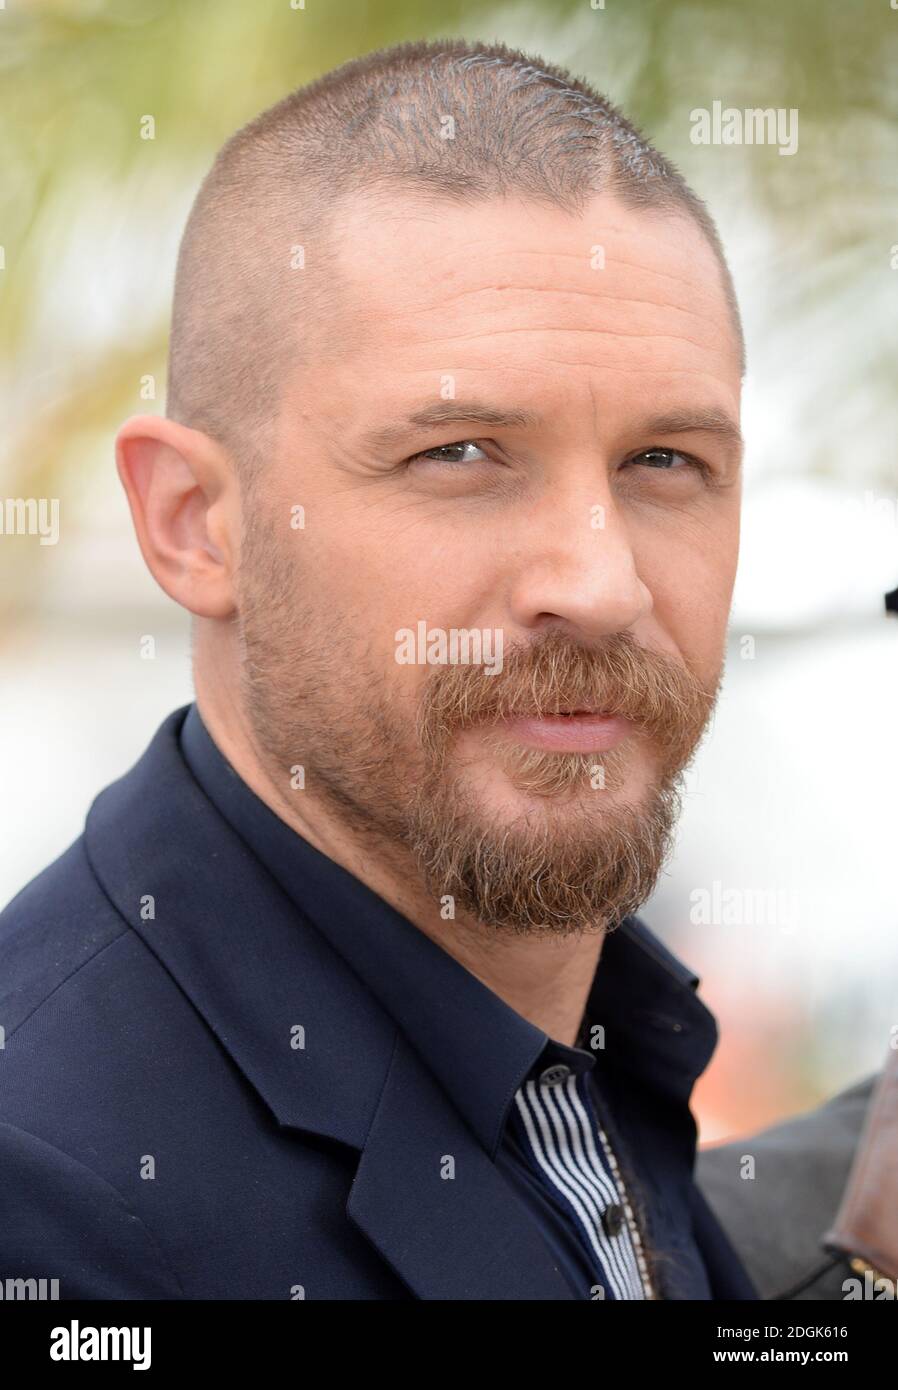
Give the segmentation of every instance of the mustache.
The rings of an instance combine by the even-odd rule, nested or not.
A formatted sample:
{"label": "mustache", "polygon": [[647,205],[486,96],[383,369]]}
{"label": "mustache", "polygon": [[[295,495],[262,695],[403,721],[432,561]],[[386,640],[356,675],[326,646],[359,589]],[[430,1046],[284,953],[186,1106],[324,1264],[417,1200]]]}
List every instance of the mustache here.
{"label": "mustache", "polygon": [[687,665],[667,654],[645,647],[628,632],[615,633],[594,646],[580,646],[555,629],[528,643],[506,645],[502,671],[491,674],[482,666],[451,666],[435,669],[426,683],[418,718],[418,734],[426,749],[437,755],[451,734],[483,722],[524,716],[533,717],[584,710],[627,718],[648,737],[682,757],[698,740],[712,711],[720,682],[709,689]]}

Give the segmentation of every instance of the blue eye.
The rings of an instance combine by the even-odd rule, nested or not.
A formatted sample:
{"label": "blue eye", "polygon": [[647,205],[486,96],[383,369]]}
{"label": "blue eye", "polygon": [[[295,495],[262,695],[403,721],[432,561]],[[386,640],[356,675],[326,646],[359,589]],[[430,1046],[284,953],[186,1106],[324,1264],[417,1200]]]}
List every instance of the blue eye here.
{"label": "blue eye", "polygon": [[632,464],[644,461],[646,466],[664,470],[676,470],[677,466],[674,461],[679,459],[681,464],[690,467],[701,467],[697,460],[673,450],[662,448],[650,448],[630,458],[627,462]]}
{"label": "blue eye", "polygon": [[[467,464],[482,461],[477,459],[445,457],[455,451],[464,451],[470,448],[478,451],[487,462],[488,458],[482,449],[472,441],[461,441],[441,446],[435,446],[430,449],[422,451],[410,457],[406,462],[410,464],[424,460],[450,467],[457,467],[464,468]],[[435,458],[431,456],[443,454],[443,458]]]}

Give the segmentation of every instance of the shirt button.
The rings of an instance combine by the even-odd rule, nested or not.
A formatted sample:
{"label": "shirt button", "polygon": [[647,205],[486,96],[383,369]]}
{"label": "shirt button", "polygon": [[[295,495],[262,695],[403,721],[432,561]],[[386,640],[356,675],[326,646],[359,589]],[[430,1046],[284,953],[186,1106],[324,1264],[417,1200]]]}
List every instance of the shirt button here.
{"label": "shirt button", "polygon": [[564,1064],[558,1064],[545,1069],[540,1075],[539,1080],[540,1084],[546,1086],[555,1086],[561,1084],[571,1073],[571,1068]]}
{"label": "shirt button", "polygon": [[610,1238],[617,1236],[621,1231],[623,1224],[623,1210],[620,1204],[612,1204],[607,1207],[602,1215],[602,1225],[606,1235]]}

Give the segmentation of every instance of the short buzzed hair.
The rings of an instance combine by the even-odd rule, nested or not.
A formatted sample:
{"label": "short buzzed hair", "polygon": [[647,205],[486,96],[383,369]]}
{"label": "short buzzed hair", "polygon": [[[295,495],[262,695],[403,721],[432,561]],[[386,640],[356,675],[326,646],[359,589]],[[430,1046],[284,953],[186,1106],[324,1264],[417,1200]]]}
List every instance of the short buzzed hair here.
{"label": "short buzzed hair", "polygon": [[227,449],[246,482],[254,478],[269,451],[286,377],[313,348],[333,301],[336,272],[333,237],[342,201],[354,194],[411,192],[438,202],[470,205],[509,193],[577,214],[597,192],[612,191],[626,206],[688,215],[705,234],[718,260],[745,371],[744,340],[735,292],[717,231],[705,205],[680,174],[605,97],[564,70],[501,44],[443,40],[400,44],[351,61],[290,94],[237,131],[220,150],[195,199],[181,243],[175,285],[168,374],[167,415],[208,434]]}

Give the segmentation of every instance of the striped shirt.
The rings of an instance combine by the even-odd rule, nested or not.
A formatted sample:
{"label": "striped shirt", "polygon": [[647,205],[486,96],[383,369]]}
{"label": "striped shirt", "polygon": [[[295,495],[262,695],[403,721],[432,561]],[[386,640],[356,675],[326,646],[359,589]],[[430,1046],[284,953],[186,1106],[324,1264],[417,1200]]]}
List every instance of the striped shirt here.
{"label": "striped shirt", "polygon": [[[582,1285],[589,1288],[588,1298],[611,1300],[651,1298],[653,1294],[636,1220],[608,1135],[599,1121],[594,1100],[593,1072],[578,1072],[564,1064],[535,1068],[516,1092],[505,1137],[506,1162],[514,1165],[528,1186],[532,1178],[542,1186],[558,1229],[576,1232],[583,1270]],[[570,1249],[565,1264],[571,1268]]]}

